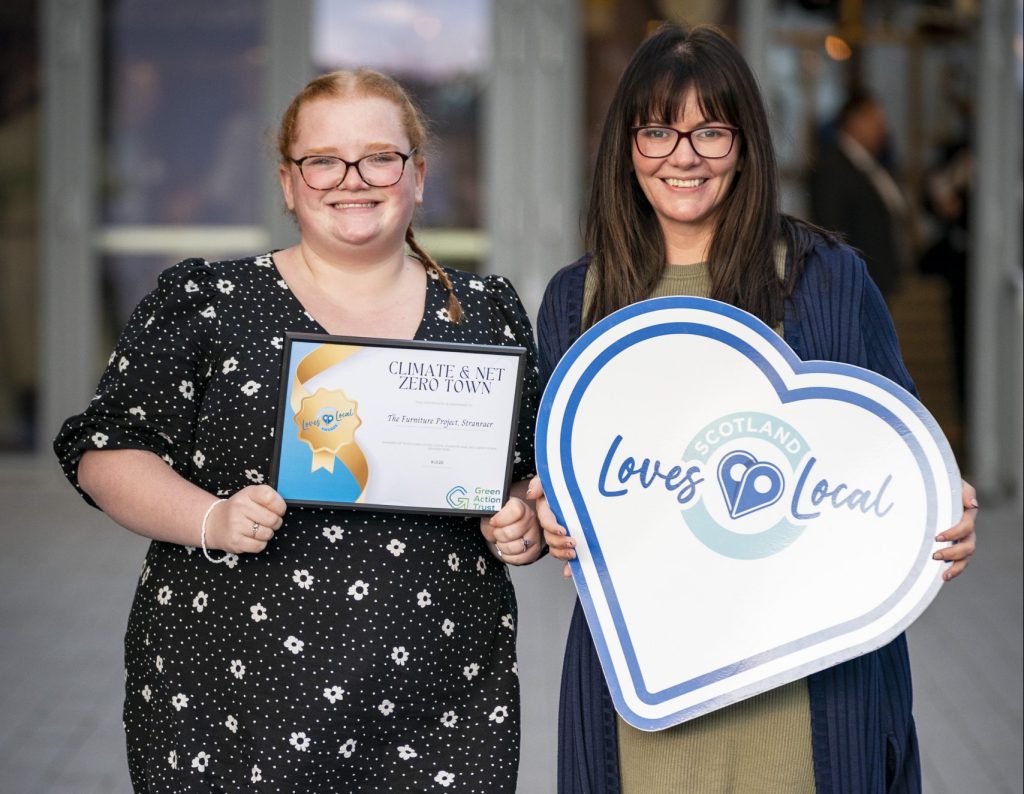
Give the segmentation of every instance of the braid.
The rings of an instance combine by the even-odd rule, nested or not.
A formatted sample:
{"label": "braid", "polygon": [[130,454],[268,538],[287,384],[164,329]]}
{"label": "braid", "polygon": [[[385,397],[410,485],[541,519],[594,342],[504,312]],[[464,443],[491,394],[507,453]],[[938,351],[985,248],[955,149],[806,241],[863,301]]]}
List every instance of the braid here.
{"label": "braid", "polygon": [[448,294],[448,310],[451,321],[457,324],[462,321],[464,314],[460,303],[454,291],[453,285],[448,275],[416,241],[411,225],[406,231],[406,243],[423,265],[427,272],[436,274]]}

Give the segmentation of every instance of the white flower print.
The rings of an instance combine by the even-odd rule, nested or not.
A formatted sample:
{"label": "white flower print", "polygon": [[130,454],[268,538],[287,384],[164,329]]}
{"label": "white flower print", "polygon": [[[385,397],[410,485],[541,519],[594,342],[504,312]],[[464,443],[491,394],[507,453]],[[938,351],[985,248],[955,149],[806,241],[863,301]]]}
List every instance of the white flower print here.
{"label": "white flower print", "polygon": [[455,774],[442,770],[435,775],[434,780],[442,786],[447,788],[454,782]]}
{"label": "white flower print", "polygon": [[289,740],[290,744],[298,750],[303,751],[308,750],[311,742],[309,737],[303,732],[292,732]]}
{"label": "white flower print", "polygon": [[188,293],[194,293],[199,291],[198,285],[194,281],[190,280],[185,283],[185,291]]}
{"label": "white flower print", "polygon": [[505,706],[498,706],[493,709],[488,718],[489,720],[499,724],[503,723],[508,716],[508,708]]}
{"label": "white flower print", "polygon": [[404,646],[400,646],[394,647],[391,656],[397,665],[404,666],[410,657],[409,653]]}
{"label": "white flower print", "polygon": [[425,607],[431,605],[432,601],[431,599],[431,595],[428,591],[424,590],[418,593],[417,592],[418,606],[421,607]]}
{"label": "white flower print", "polygon": [[278,286],[283,289],[288,290],[289,288],[285,280],[280,278],[277,282]]}
{"label": "white flower print", "polygon": [[358,601],[363,599],[369,593],[369,585],[361,580],[358,580],[348,588],[348,595]]}
{"label": "white flower print", "polygon": [[242,679],[246,673],[246,668],[242,661],[238,659],[235,659],[230,662],[230,672],[238,679]]}
{"label": "white flower print", "polygon": [[458,571],[460,562],[459,558],[457,554],[453,552],[449,554],[447,561],[450,568],[454,571]]}
{"label": "white flower print", "polygon": [[182,693],[178,693],[172,697],[171,702],[174,708],[179,711],[188,706],[189,700],[188,696]]}
{"label": "white flower print", "polygon": [[417,757],[417,753],[409,745],[404,745],[397,748],[400,759],[407,760]]}
{"label": "white flower print", "polygon": [[350,737],[339,747],[339,754],[343,755],[345,758],[349,758],[354,754],[356,747],[356,741]]}
{"label": "white flower print", "polygon": [[271,343],[273,347],[280,350],[283,346],[283,341],[284,341],[282,337],[275,336],[271,338]]}
{"label": "white flower print", "polygon": [[272,266],[272,256],[269,254],[263,254],[256,257],[254,263],[256,266],[263,267],[267,268]]}
{"label": "white flower print", "polygon": [[261,769],[257,765],[253,765],[251,773],[251,782],[253,783],[262,782],[262,776]]}
{"label": "white flower print", "polygon": [[203,612],[208,604],[208,597],[206,593],[202,591],[199,591],[193,600],[193,606],[197,612]]}
{"label": "white flower print", "polygon": [[302,652],[304,645],[304,641],[290,635],[284,642],[285,647],[291,652],[296,655]]}
{"label": "white flower print", "polygon": [[150,702],[152,696],[152,692],[148,684],[143,687],[141,691],[141,695],[147,703]]}
{"label": "white flower print", "polygon": [[155,315],[152,315],[146,320],[144,328],[149,328],[155,320]]}
{"label": "white flower print", "polygon": [[216,313],[214,305],[208,306],[200,312],[200,315],[205,318],[212,319],[216,317]]}
{"label": "white flower print", "polygon": [[518,676],[518,663],[516,660],[512,665],[511,670],[514,675]]}
{"label": "white flower print", "polygon": [[247,469],[244,473],[248,480],[254,483],[259,484],[264,482],[264,478],[263,474],[256,470],[252,469]]}
{"label": "white flower print", "polygon": [[[113,363],[114,359],[116,358],[117,354],[116,350],[113,350],[108,358],[107,366]],[[99,398],[98,394],[91,399],[95,400]]]}
{"label": "white flower print", "polygon": [[451,620],[446,618],[442,624],[442,630],[445,634],[445,635],[450,637],[454,631],[455,625]]}
{"label": "white flower print", "polygon": [[164,453],[161,457],[167,465],[173,467],[174,462],[170,455]]}
{"label": "white flower print", "polygon": [[435,269],[431,268],[426,271],[428,276],[433,280],[440,280],[440,275]]}
{"label": "white flower print", "polygon": [[268,610],[260,603],[250,606],[251,617],[253,621],[258,622],[268,619]]}
{"label": "white flower print", "polygon": [[323,528],[323,536],[329,540],[332,544],[343,538],[344,530],[340,527],[336,525],[332,525]]}
{"label": "white flower print", "polygon": [[452,728],[456,725],[458,718],[454,711],[447,711],[442,714],[440,722],[447,728]]}
{"label": "white flower print", "polygon": [[237,733],[238,726],[238,722],[236,718],[232,715],[228,715],[225,721],[225,726],[233,733]]}
{"label": "white flower print", "polygon": [[91,440],[94,445],[98,448],[105,446],[109,438],[106,434],[98,431],[92,435]]}
{"label": "white flower print", "polygon": [[146,416],[145,410],[140,406],[134,406],[129,409],[129,413],[137,417],[142,420],[145,420]]}
{"label": "white flower print", "polygon": [[155,665],[158,672],[161,673],[163,672],[163,668],[164,666],[162,656],[158,655],[155,660]]}
{"label": "white flower print", "polygon": [[202,468],[205,462],[205,457],[204,453],[200,450],[196,450],[193,456],[193,462],[197,468]]}
{"label": "white flower print", "polygon": [[522,462],[522,459],[520,451],[517,448],[514,452],[514,463],[517,464]]}
{"label": "white flower print", "polygon": [[481,556],[477,558],[476,567],[478,573],[482,575],[486,573],[486,563],[484,558]]}
{"label": "white flower print", "polygon": [[151,573],[151,565],[146,564],[143,569],[141,576],[141,584],[145,584],[149,577]]}
{"label": "white flower print", "polygon": [[218,290],[225,294],[229,294],[233,291],[234,287],[233,283],[225,279],[219,279],[216,285]]}
{"label": "white flower print", "polygon": [[238,361],[233,357],[223,360],[222,366],[222,370],[223,374],[227,374],[237,369],[238,365]]}
{"label": "white flower print", "polygon": [[345,692],[341,687],[336,685],[323,689],[323,696],[333,704],[343,699]]}
{"label": "white flower print", "polygon": [[393,713],[395,708],[395,704],[389,700],[386,699],[381,702],[377,708],[383,716],[389,716]]}
{"label": "white flower print", "polygon": [[162,605],[166,605],[170,602],[173,592],[168,585],[163,585],[158,592],[157,597],[158,602]]}
{"label": "white flower print", "polygon": [[404,551],[406,547],[405,543],[397,539],[392,539],[386,547],[386,550],[396,557],[400,556]]}
{"label": "white flower print", "polygon": [[502,626],[509,629],[513,629],[514,625],[513,616],[509,613],[502,616],[501,621]]}
{"label": "white flower print", "polygon": [[118,363],[118,368],[120,372],[124,372],[129,366],[129,362],[127,358],[123,356],[121,356]]}
{"label": "white flower print", "polygon": [[245,383],[241,388],[241,391],[247,396],[254,396],[258,392],[261,387],[260,383],[250,380]]}
{"label": "white flower print", "polygon": [[168,762],[172,769],[177,769],[178,761],[177,754],[175,750],[171,750],[168,756]]}
{"label": "white flower print", "polygon": [[194,395],[194,385],[192,381],[182,380],[179,385],[178,390],[186,399],[192,400]]}
{"label": "white flower print", "polygon": [[200,772],[204,772],[208,765],[211,758],[209,754],[204,751],[200,751],[192,760],[191,765]]}
{"label": "white flower print", "polygon": [[442,308],[436,311],[436,315],[439,319],[448,322],[452,322],[451,316],[449,310],[446,308]]}
{"label": "white flower print", "polygon": [[314,578],[306,569],[294,570],[292,579],[298,586],[304,589],[311,589],[314,579]]}
{"label": "white flower print", "polygon": [[479,665],[474,662],[464,667],[463,673],[467,679],[471,679],[476,676],[479,672]]}
{"label": "white flower print", "polygon": [[469,287],[475,290],[480,291],[484,291],[484,283],[477,279],[471,279],[469,282]]}
{"label": "white flower print", "polygon": [[238,555],[233,553],[228,552],[222,557],[222,561],[226,566],[227,568],[231,569],[235,568],[238,563],[239,559]]}
{"label": "white flower print", "polygon": [[512,340],[515,340],[515,337],[509,325],[506,324],[503,331],[503,335]]}

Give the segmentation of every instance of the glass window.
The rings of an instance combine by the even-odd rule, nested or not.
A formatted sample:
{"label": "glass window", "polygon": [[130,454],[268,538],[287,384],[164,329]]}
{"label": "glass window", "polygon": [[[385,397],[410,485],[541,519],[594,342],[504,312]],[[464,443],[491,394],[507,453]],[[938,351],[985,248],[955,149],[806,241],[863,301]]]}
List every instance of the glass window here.
{"label": "glass window", "polygon": [[[158,273],[184,255],[180,250],[154,253],[148,242],[162,226],[184,227],[178,237],[178,248],[189,238],[189,227],[228,227],[261,223],[261,183],[273,165],[268,136],[261,119],[265,48],[260,4],[245,0],[178,0],[172,3],[155,3],[144,0],[109,0],[104,4],[102,64],[102,146],[100,207],[102,263],[107,328],[119,329],[136,303],[155,285]],[[226,250],[195,249],[186,254],[211,257],[227,255]],[[137,239],[144,243],[137,252],[131,249]],[[236,254],[253,253],[240,247]]]}
{"label": "glass window", "polygon": [[34,442],[36,396],[39,374],[39,339],[38,334],[40,259],[39,230],[41,134],[40,69],[38,45],[38,3],[20,3],[19,13],[0,14],[0,189],[0,451],[30,451]]}
{"label": "glass window", "polygon": [[491,58],[490,29],[490,0],[439,0],[384,3],[373,0],[315,0],[312,18],[312,57],[317,72],[363,66],[383,71],[399,81],[430,120],[436,146],[430,157],[424,202],[415,222],[418,230],[425,227],[429,234],[420,235],[431,254],[447,262],[457,261],[458,266],[473,268],[479,257],[483,216],[481,180],[482,95]]}

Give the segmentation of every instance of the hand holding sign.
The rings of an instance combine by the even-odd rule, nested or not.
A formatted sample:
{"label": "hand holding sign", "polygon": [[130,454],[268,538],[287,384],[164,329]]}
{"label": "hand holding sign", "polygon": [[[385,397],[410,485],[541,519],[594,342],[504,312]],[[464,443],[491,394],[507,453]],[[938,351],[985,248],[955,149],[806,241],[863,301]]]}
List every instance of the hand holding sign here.
{"label": "hand holding sign", "polygon": [[[907,627],[936,595],[944,566],[932,554],[946,555],[933,538],[960,519],[959,478],[950,450],[934,421],[912,396],[883,377],[851,366],[825,362],[801,362],[770,329],[746,313],[717,302],[693,298],[665,298],[635,304],[608,317],[585,334],[559,363],[541,403],[537,437],[539,472],[555,523],[573,528],[572,539],[563,536],[537,505],[553,554],[564,559],[575,541],[573,573],[617,709],[628,722],[645,729],[666,727],[882,646]],[[869,577],[851,548],[863,544],[878,549]]]}

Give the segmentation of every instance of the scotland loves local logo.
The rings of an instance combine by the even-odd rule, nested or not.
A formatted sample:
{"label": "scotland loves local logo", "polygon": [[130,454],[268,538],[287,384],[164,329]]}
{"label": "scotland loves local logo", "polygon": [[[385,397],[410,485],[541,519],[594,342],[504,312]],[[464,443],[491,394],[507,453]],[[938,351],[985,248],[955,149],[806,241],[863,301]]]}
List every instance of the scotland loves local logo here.
{"label": "scotland loves local logo", "polygon": [[931,417],[909,393],[881,376],[848,365],[800,361],[771,329],[736,308],[698,298],[661,298],[622,309],[588,330],[559,363],[542,399],[537,428],[538,469],[553,510],[577,542],[573,574],[617,710],[630,724],[650,730],[675,724],[877,648],[906,628],[938,592],[943,564],[931,559],[936,534],[959,520],[959,475],[948,446]]}

